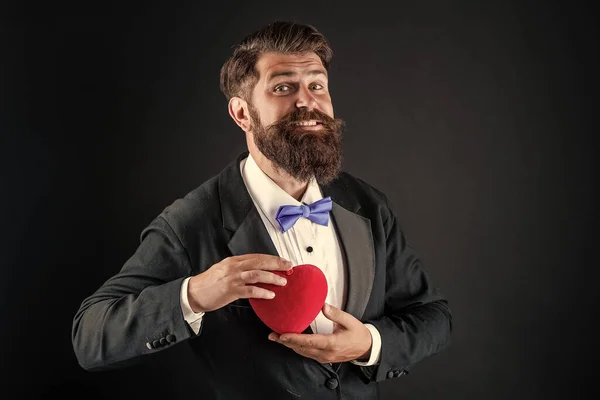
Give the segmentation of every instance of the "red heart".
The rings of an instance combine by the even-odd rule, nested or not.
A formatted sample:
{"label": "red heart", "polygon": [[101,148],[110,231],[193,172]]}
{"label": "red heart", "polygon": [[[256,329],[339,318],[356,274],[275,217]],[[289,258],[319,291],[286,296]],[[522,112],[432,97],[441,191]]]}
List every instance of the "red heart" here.
{"label": "red heart", "polygon": [[257,283],[257,286],[273,291],[276,296],[272,299],[264,299],[250,298],[249,302],[257,315],[268,327],[277,333],[301,333],[306,329],[319,313],[323,306],[327,295],[328,287],[326,277],[318,267],[310,264],[298,265],[287,271],[272,271],[288,280],[285,286]]}

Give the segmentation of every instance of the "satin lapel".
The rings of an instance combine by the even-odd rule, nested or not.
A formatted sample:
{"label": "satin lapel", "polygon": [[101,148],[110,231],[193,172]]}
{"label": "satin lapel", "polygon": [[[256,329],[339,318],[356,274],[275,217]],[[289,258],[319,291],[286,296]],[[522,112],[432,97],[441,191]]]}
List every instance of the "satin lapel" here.
{"label": "satin lapel", "polygon": [[334,202],[331,212],[343,250],[347,267],[347,300],[344,310],[360,320],[365,310],[370,297],[374,278],[375,265],[374,248],[370,222],[368,219],[347,210]]}
{"label": "satin lapel", "polygon": [[237,230],[235,232],[228,244],[228,246],[233,255],[238,255],[258,253],[265,254],[278,255],[275,247],[259,215],[257,210],[253,207]]}
{"label": "satin lapel", "polygon": [[249,154],[246,150],[219,175],[219,192],[222,214],[223,226],[233,233],[228,246],[233,255],[240,255],[252,253],[259,253],[277,255],[277,252],[267,231],[246,189],[240,170],[240,162]]}

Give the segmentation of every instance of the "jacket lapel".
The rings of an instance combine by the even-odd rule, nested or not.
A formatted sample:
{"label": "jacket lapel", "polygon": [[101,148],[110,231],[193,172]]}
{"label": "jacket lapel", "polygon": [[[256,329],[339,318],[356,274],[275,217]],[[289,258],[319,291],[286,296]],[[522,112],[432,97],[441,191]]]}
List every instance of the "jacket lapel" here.
{"label": "jacket lapel", "polygon": [[334,202],[332,211],[334,222],[345,256],[347,275],[347,298],[344,310],[360,320],[363,315],[370,297],[374,278],[374,248],[370,223],[368,219],[347,210]]}
{"label": "jacket lapel", "polygon": [[374,243],[371,228],[370,220],[358,214],[361,207],[357,199],[345,180],[345,172],[330,184],[322,187],[323,195],[332,197],[333,207],[331,212],[334,225],[342,247],[342,253],[345,257],[347,276],[347,295],[344,310],[360,320],[363,315],[369,300],[374,279],[375,267]]}
{"label": "jacket lapel", "polygon": [[227,166],[219,176],[219,195],[222,212],[223,227],[234,233],[227,245],[233,255],[239,255],[253,253],[258,253],[278,255],[275,247],[255,207],[243,181],[240,168],[240,162],[249,155],[247,151],[241,154],[236,160]]}
{"label": "jacket lapel", "polygon": [[277,251],[255,207],[253,207],[248,213],[242,223],[233,235],[228,245],[230,250],[233,255],[238,255],[260,253],[274,255],[278,255]]}

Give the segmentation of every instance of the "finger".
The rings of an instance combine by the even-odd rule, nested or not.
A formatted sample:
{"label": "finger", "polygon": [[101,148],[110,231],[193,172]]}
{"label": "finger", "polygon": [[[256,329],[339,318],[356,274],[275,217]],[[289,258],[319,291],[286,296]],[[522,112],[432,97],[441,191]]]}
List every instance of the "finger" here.
{"label": "finger", "polygon": [[[304,345],[297,344],[288,342],[284,342],[279,339],[280,340],[275,340],[273,335],[269,337],[273,338],[272,340],[277,342],[299,353],[306,353],[308,348]],[[311,349],[314,351],[321,351],[323,350],[315,349]]]}
{"label": "finger", "polygon": [[250,253],[248,254],[244,254],[240,255],[232,256],[229,257],[224,260],[232,261],[236,263],[239,263],[243,261],[260,258],[261,254],[259,253]]}
{"label": "finger", "polygon": [[268,299],[272,299],[275,297],[275,293],[267,289],[261,288],[257,286],[253,285],[248,285],[244,286],[240,286],[238,298],[249,298]]}
{"label": "finger", "polygon": [[283,286],[287,283],[286,279],[274,273],[269,271],[257,270],[247,270],[241,272],[239,276],[240,281],[245,284],[249,284],[262,283]]}
{"label": "finger", "polygon": [[[269,339],[287,347],[292,350],[298,354],[315,360],[322,363],[333,362],[332,353],[333,349],[322,349],[315,347],[310,347],[306,344],[293,343],[289,341],[283,341],[279,339],[283,336],[273,332],[269,335]],[[330,335],[319,335],[322,336],[332,336]],[[308,335],[299,335],[302,336],[310,336]],[[290,336],[286,334],[288,337]]]}
{"label": "finger", "polygon": [[352,314],[347,313],[340,309],[329,304],[325,303],[322,309],[323,315],[330,320],[342,326],[343,327],[347,327],[353,323],[358,320],[351,315]]}
{"label": "finger", "polygon": [[304,357],[310,358],[322,363],[330,361],[331,356],[331,352],[327,350],[312,348],[301,345],[299,346],[292,346],[284,343],[284,345],[292,350],[298,354]]}
{"label": "finger", "polygon": [[255,269],[266,270],[288,270],[292,268],[293,264],[289,261],[277,256],[261,254],[256,257],[246,259],[239,261],[238,268],[242,270],[251,270]]}
{"label": "finger", "polygon": [[282,334],[279,338],[279,342],[289,347],[295,348],[299,348],[321,350],[327,350],[333,347],[333,339],[332,335],[318,334]]}

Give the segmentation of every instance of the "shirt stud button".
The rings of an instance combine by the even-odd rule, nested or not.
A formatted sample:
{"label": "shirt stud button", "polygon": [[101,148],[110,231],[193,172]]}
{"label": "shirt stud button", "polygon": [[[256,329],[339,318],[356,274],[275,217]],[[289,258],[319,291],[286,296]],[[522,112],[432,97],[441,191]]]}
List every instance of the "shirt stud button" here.
{"label": "shirt stud button", "polygon": [[306,249],[307,252],[312,253],[313,249],[311,246],[308,246]]}

